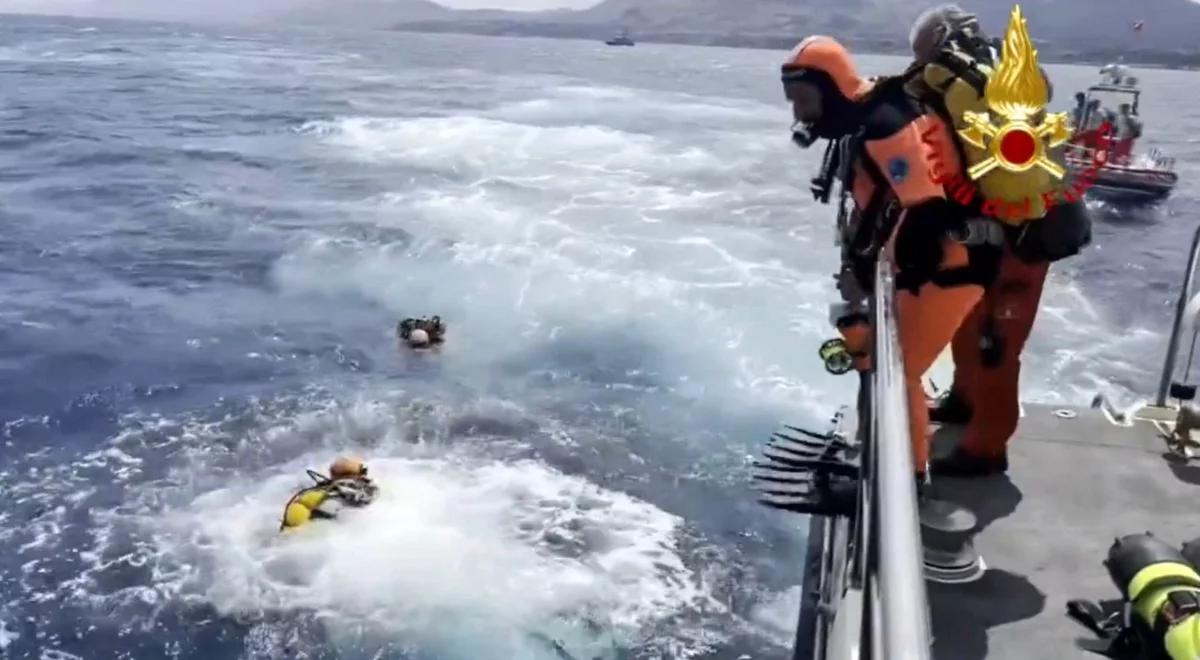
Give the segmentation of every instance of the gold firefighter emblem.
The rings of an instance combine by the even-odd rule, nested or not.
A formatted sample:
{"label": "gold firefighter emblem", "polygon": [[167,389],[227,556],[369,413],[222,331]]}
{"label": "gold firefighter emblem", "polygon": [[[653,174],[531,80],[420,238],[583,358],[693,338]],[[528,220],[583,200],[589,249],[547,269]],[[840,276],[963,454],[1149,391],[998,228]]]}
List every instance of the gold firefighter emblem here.
{"label": "gold firefighter emblem", "polygon": [[[1005,34],[1002,57],[985,86],[984,97],[990,112],[964,112],[963,119],[967,126],[957,131],[963,140],[977,148],[988,152],[989,157],[970,167],[967,174],[974,181],[998,167],[1011,172],[1023,172],[1038,166],[1057,179],[1063,179],[1066,169],[1046,156],[1046,150],[1061,145],[1070,138],[1070,130],[1067,113],[1044,113],[1048,95],[1047,84],[1038,65],[1037,55],[1019,6],[1015,5]],[[1038,114],[1044,114],[1039,123]]]}

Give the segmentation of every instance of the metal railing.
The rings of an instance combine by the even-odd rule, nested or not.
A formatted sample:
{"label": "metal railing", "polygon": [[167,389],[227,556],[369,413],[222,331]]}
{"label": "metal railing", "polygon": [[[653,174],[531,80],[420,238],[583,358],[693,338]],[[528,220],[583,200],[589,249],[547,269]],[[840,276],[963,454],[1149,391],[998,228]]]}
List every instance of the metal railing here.
{"label": "metal railing", "polygon": [[873,637],[881,642],[888,660],[926,660],[930,658],[929,614],[924,572],[914,465],[909,434],[909,412],[902,351],[899,343],[895,309],[895,285],[891,261],[881,258],[877,264],[873,311],[875,334],[872,386],[871,444],[869,477],[876,512],[872,518],[878,523],[867,546],[870,550],[868,565],[877,586],[880,620],[870,617]]}
{"label": "metal railing", "polygon": [[[1175,371],[1179,347],[1180,335],[1185,319],[1185,314],[1193,293],[1197,262],[1200,258],[1200,227],[1198,227],[1192,241],[1190,254],[1182,287],[1177,303],[1169,341],[1155,403],[1161,407],[1166,405]],[[1195,341],[1195,336],[1193,336],[1193,348]]]}
{"label": "metal railing", "polygon": [[932,651],[914,466],[909,435],[909,407],[895,309],[895,286],[890,259],[881,258],[876,268],[874,294],[870,310],[874,332],[872,371],[861,378],[857,442],[859,473],[855,510],[847,516],[814,517],[810,526],[793,660],[929,660]]}
{"label": "metal railing", "polygon": [[825,595],[824,588],[829,570],[827,564],[829,556],[826,543],[830,521],[823,516],[811,516],[809,525],[805,560],[802,578],[801,600],[793,651],[792,660],[807,660],[824,657],[826,632],[822,624],[822,610]]}

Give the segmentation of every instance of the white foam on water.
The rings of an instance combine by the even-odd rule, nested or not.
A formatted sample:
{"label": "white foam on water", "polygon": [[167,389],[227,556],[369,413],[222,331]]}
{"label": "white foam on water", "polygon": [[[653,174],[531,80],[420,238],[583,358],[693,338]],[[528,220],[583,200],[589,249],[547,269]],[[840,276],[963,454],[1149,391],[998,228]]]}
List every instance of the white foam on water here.
{"label": "white foam on water", "polygon": [[[831,402],[804,380],[820,369],[814,350],[826,332],[824,308],[831,296],[822,278],[775,263],[758,263],[743,252],[763,248],[752,246],[735,251],[703,238],[680,238],[668,241],[581,235],[551,220],[539,225],[508,215],[512,235],[487,244],[487,234],[502,234],[506,219],[502,211],[484,234],[455,244],[446,254],[429,256],[396,246],[347,245],[318,239],[277,263],[272,275],[283,291],[299,299],[316,293],[331,299],[365,299],[399,316],[428,308],[451,320],[455,350],[445,360],[493,364],[514,354],[595,331],[624,327],[647,346],[658,347],[672,364],[661,364],[653,353],[645,357],[652,365],[709,385],[715,392],[814,410]],[[798,314],[795,306],[796,296],[807,297],[814,314]],[[741,318],[738,311],[757,301],[760,311]],[[796,354],[794,344],[812,343],[813,351]],[[522,337],[521,341],[497,341],[498,337]],[[800,336],[778,332],[783,327]]]}
{"label": "white foam on water", "polygon": [[798,585],[783,592],[767,595],[753,608],[750,618],[774,639],[780,646],[787,646],[793,643],[796,635],[796,620],[801,604],[802,588]]}
{"label": "white foam on water", "polygon": [[[281,289],[291,295],[365,299],[401,314],[420,306],[454,318],[455,347],[485,343],[492,358],[502,359],[513,342],[495,342],[490,336],[520,336],[527,348],[581,331],[627,325],[648,342],[687,356],[674,367],[717,397],[723,392],[760,403],[827,412],[833,400],[807,381],[822,372],[814,350],[829,333],[824,308],[836,296],[828,278],[837,256],[832,248],[813,254],[808,242],[831,242],[832,227],[806,222],[817,215],[791,181],[768,175],[782,156],[793,157],[785,138],[773,144],[747,133],[768,120],[763,105],[690,95],[559,85],[527,100],[502,105],[483,116],[396,118],[351,117],[307,124],[300,132],[332,149],[332,154],[390,167],[433,171],[438,177],[421,176],[374,200],[363,216],[419,237],[413,246],[344,240],[317,230],[276,265],[273,274]],[[636,132],[639,118],[660,122],[665,108],[681,109],[694,122],[722,127],[714,141]],[[624,114],[604,125],[604,107],[620,103]]]}
{"label": "white foam on water", "polygon": [[658,139],[648,135],[626,133],[603,126],[542,127],[468,116],[392,118],[348,117],[329,122],[324,121],[307,124],[301,131],[317,135],[330,145],[342,148],[348,157],[475,176],[519,175],[533,168],[559,168],[565,173],[617,174],[642,172],[646,167],[684,175],[706,168],[721,167],[721,160],[698,145],[668,153],[660,149]]}
{"label": "white foam on water", "polygon": [[8,622],[4,619],[0,617],[0,652],[4,651],[7,648],[21,636],[14,631],[8,628]]}
{"label": "white foam on water", "polygon": [[[565,630],[542,631],[546,621],[573,620],[583,638],[588,621],[613,630],[626,643],[636,640],[641,627],[707,600],[678,556],[674,536],[682,521],[645,503],[528,461],[511,464],[463,460],[376,458],[369,465],[382,489],[380,499],[367,508],[348,512],[338,522],[318,524],[281,536],[276,528],[282,505],[298,483],[295,475],[279,475],[210,492],[156,522],[160,544],[195,563],[204,598],[224,614],[244,615],[267,611],[314,610],[343,633],[365,624],[409,639],[442,640],[456,636],[485,636],[478,642],[491,646],[491,638],[520,640],[521,633],[563,635]],[[578,641],[558,639],[569,648]]]}
{"label": "white foam on water", "polygon": [[562,85],[544,91],[543,97],[501,104],[486,114],[492,118],[542,125],[602,125],[628,127],[656,133],[669,132],[673,128],[700,125],[708,130],[765,129],[778,124],[779,108],[752,101],[723,97],[655,92],[630,88]]}
{"label": "white foam on water", "polygon": [[1088,405],[1096,394],[1104,394],[1120,407],[1130,406],[1150,395],[1138,387],[1160,366],[1145,362],[1144,355],[1161,355],[1167,336],[1161,331],[1135,327],[1118,334],[1104,332],[1102,328],[1111,325],[1103,312],[1090,303],[1078,284],[1052,271],[1047,281],[1033,331],[1022,360],[1022,399],[1033,402],[1052,404]]}
{"label": "white foam on water", "polygon": [[[315,391],[297,399],[263,402],[241,413],[214,418],[131,415],[108,445],[71,464],[48,463],[17,481],[10,492],[17,507],[53,502],[101,479],[126,493],[118,508],[89,508],[88,546],[70,551],[84,566],[74,578],[46,587],[39,557],[67,550],[57,545],[87,501],[48,509],[17,537],[38,539],[44,547],[15,546],[18,556],[28,557],[20,586],[27,601],[83,604],[149,631],[158,613],[171,606],[209,607],[261,630],[246,639],[266,657],[280,653],[299,621],[316,621],[341,650],[382,648],[398,639],[446,658],[504,657],[559,660],[557,648],[579,658],[614,658],[627,648],[662,649],[671,657],[691,657],[721,645],[732,613],[712,595],[705,573],[715,567],[685,563],[683,520],[642,500],[604,488],[531,459],[498,458],[487,453],[488,445],[445,445],[444,436],[452,415],[474,415],[516,428],[527,413],[513,403],[481,400],[466,408],[429,403],[400,406],[387,400],[359,399],[343,405]],[[288,496],[308,482],[303,469],[321,467],[341,451],[364,456],[382,491],[372,505],[282,536],[277,526]],[[148,479],[146,451],[170,453],[170,470]]]}

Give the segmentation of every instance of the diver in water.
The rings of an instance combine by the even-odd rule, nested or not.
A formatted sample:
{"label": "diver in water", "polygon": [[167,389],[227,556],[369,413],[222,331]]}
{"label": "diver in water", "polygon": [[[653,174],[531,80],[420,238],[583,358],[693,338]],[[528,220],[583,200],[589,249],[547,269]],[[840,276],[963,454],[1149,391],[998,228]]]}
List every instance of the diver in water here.
{"label": "diver in water", "polygon": [[328,478],[311,470],[306,471],[315,484],[295,493],[286,505],[280,531],[297,528],[317,519],[334,519],[343,506],[362,507],[373,502],[378,493],[378,487],[367,475],[368,469],[360,459],[338,456],[330,466]]}
{"label": "diver in water", "polygon": [[431,318],[406,318],[397,325],[397,337],[411,348],[422,349],[437,346],[443,343],[446,330],[445,323],[436,315]]}

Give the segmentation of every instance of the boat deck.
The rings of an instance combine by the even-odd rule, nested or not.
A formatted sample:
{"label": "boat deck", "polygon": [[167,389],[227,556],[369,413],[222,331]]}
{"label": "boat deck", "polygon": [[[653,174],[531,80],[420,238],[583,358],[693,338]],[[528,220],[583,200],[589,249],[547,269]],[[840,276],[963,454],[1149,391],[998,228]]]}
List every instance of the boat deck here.
{"label": "boat deck", "polygon": [[[979,581],[961,586],[927,582],[933,624],[934,656],[937,660],[1101,658],[1078,647],[1076,639],[1096,639],[1089,631],[1065,615],[1066,602],[1072,598],[1109,599],[1119,596],[1102,563],[1115,536],[1149,531],[1175,545],[1200,535],[1200,460],[1187,465],[1172,458],[1153,424],[1141,420],[1130,427],[1116,426],[1100,410],[1072,409],[1077,417],[1065,420],[1054,414],[1059,408],[1027,405],[1017,435],[1010,444],[1009,474],[977,480],[939,479],[933,488],[936,497],[965,505],[977,514],[981,530],[974,541],[989,570]],[[935,432],[935,452],[940,455],[951,448],[961,427],[946,427]]]}

